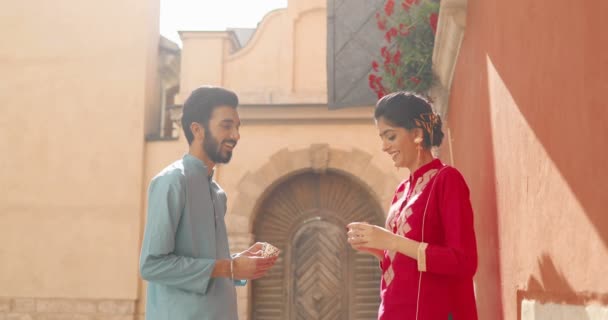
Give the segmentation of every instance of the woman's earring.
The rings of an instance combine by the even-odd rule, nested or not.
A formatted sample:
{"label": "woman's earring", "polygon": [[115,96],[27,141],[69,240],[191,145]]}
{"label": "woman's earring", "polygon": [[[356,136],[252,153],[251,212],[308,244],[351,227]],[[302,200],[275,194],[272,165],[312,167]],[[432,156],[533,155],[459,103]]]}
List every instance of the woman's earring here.
{"label": "woman's earring", "polygon": [[414,143],[418,144],[417,145],[417,149],[420,150],[421,148],[422,138],[420,137],[418,137],[414,139]]}

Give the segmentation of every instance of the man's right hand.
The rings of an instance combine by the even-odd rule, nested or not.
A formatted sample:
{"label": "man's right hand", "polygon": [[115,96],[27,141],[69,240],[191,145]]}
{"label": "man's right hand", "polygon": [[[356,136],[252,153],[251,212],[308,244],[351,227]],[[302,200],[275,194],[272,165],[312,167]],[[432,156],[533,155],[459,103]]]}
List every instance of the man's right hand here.
{"label": "man's right hand", "polygon": [[257,279],[265,275],[268,270],[276,263],[278,256],[271,257],[265,258],[258,256],[247,255],[243,254],[238,254],[233,260],[233,274],[235,280],[252,280]]}

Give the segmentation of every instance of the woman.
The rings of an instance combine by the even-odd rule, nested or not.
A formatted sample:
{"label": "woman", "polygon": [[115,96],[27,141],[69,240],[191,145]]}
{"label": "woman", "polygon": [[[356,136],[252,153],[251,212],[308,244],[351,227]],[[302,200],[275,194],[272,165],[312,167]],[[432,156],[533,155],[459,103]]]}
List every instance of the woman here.
{"label": "woman", "polygon": [[397,167],[409,168],[410,176],[399,185],[395,193],[384,228],[361,222],[349,223],[348,241],[354,249],[372,254],[379,259],[382,271],[381,288],[381,301],[378,320],[404,319],[427,320],[477,320],[473,281],[473,277],[477,267],[477,256],[472,209],[469,198],[469,190],[461,174],[453,168],[432,157],[431,148],[440,146],[443,136],[441,120],[424,98],[408,92],[397,92],[386,95],[378,101],[375,113],[376,124],[382,141],[383,151],[389,154]]}

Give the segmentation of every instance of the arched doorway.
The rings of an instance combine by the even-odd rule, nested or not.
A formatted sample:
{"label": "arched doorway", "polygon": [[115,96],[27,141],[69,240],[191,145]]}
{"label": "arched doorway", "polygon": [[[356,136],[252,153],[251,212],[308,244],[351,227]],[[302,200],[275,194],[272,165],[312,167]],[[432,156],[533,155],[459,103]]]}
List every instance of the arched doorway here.
{"label": "arched doorway", "polygon": [[355,252],[347,243],[345,225],[352,221],[366,221],[376,224],[383,224],[384,216],[381,207],[370,193],[355,179],[346,174],[330,170],[324,173],[304,172],[290,177],[272,188],[263,199],[257,211],[253,229],[256,240],[270,242],[284,251],[277,263],[265,278],[252,282],[252,319],[309,320],[341,320],[372,319],[376,317],[379,303],[379,290],[380,272],[377,260],[371,256]]}

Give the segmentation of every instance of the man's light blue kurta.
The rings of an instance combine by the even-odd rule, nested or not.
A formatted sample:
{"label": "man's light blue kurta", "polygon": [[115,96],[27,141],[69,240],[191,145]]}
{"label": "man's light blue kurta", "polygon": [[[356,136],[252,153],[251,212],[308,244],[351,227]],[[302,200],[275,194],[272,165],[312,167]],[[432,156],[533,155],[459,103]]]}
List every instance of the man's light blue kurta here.
{"label": "man's light blue kurta", "polygon": [[230,259],[230,255],[226,228],[224,217],[226,210],[226,195],[219,185],[208,176],[206,167],[203,162],[188,154],[162,171],[151,182],[148,193],[148,211],[140,262],[140,270],[142,277],[148,281],[146,312],[146,320],[237,320],[236,293],[233,282],[227,278],[210,278],[217,259]]}

